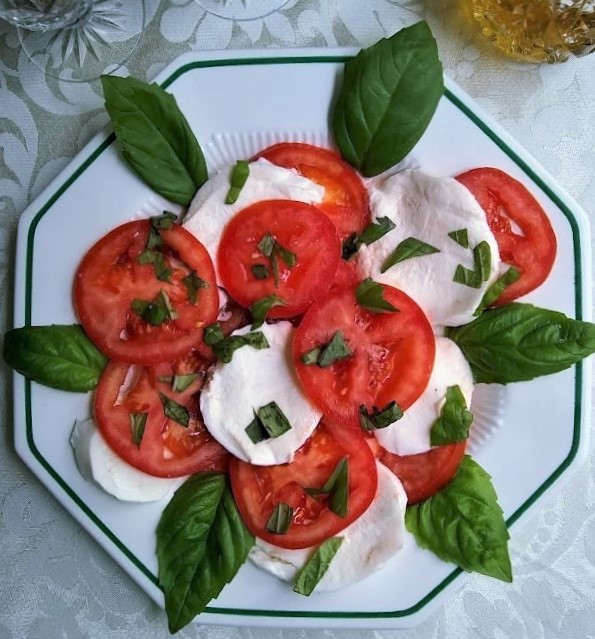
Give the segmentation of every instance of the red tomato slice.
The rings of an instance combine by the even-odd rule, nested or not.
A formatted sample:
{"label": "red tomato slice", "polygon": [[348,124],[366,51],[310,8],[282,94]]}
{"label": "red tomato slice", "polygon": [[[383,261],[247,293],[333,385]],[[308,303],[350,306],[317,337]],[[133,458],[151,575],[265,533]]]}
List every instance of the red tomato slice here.
{"label": "red tomato slice", "polygon": [[[469,189],[486,213],[488,223],[496,238],[502,260],[507,263],[516,267],[520,274],[519,279],[504,290],[494,305],[501,305],[524,295],[535,289],[545,281],[553,266],[557,250],[557,241],[549,218],[538,202],[522,184],[501,170],[490,168],[478,168],[459,175],[456,179]],[[514,229],[513,224],[521,231]]]}
{"label": "red tomato slice", "polygon": [[377,459],[386,466],[399,478],[402,483],[408,498],[408,505],[415,504],[428,498],[446,486],[453,478],[465,453],[466,441],[458,443],[436,447],[424,453],[402,456],[391,453],[378,445]]}
{"label": "red tomato slice", "polygon": [[353,290],[361,280],[361,276],[358,274],[356,259],[345,260],[341,259],[335,275],[335,277],[330,290],[333,292],[339,291],[347,289]]}
{"label": "red tomato slice", "polygon": [[[297,452],[292,463],[273,466],[255,466],[233,458],[230,467],[231,483],[235,499],[245,524],[252,533],[263,540],[284,548],[304,548],[316,545],[338,533],[361,515],[369,506],[376,493],[377,475],[374,457],[361,434],[321,423],[310,438]],[[303,488],[319,488],[323,486],[342,457],[347,457],[349,494],[346,517],[342,518],[329,509],[327,497],[316,499],[305,492]],[[292,522],[286,534],[274,534],[266,530],[267,523],[275,507],[280,501],[293,508]]]}
{"label": "red tomato slice", "polygon": [[[149,220],[132,222],[119,226],[101,239],[88,251],[77,271],[74,284],[74,302],[77,314],[88,336],[109,358],[119,361],[146,365],[164,361],[175,361],[202,340],[203,328],[215,320],[218,312],[218,293],[215,283],[214,267],[206,250],[191,234],[178,225],[160,231],[163,247],[159,250],[166,266],[171,269],[170,282],[157,279],[153,264],[140,264],[138,258],[145,250],[151,225]],[[133,311],[133,300],[154,301],[163,290],[166,294],[178,319],[169,319],[154,327]],[[196,303],[192,302],[183,281],[192,271],[209,286],[198,289]]]}
{"label": "red tomato slice", "polygon": [[[294,361],[298,376],[308,397],[331,421],[359,428],[359,407],[364,404],[369,410],[375,405],[381,408],[395,400],[403,410],[407,408],[421,395],[426,386],[433,366],[435,354],[435,338],[431,327],[421,308],[406,294],[390,286],[382,285],[384,298],[400,311],[393,313],[371,313],[358,304],[353,290],[340,291],[313,305],[305,315],[294,337]],[[323,369],[316,364],[306,365],[301,359],[304,354],[329,342],[337,330],[341,331],[352,355]]]}
{"label": "red tomato slice", "polygon": [[[94,408],[96,422],[105,440],[117,455],[136,468],[151,475],[163,477],[175,477],[205,471],[226,471],[229,461],[229,453],[206,431],[199,409],[198,392],[203,385],[209,363],[201,358],[189,355],[184,361],[172,365],[163,363],[151,368],[114,362],[110,362],[102,374],[96,392]],[[166,416],[160,393],[186,409],[189,415],[189,423],[187,427]],[[132,436],[131,414],[148,413],[142,438],[137,446]],[[188,388],[180,392],[173,391],[170,379],[175,375],[193,374],[199,375]]]}
{"label": "red tomato slice", "polygon": [[[287,302],[287,306],[275,306],[268,314],[268,318],[283,318],[300,314],[329,289],[341,258],[341,245],[336,230],[328,218],[316,208],[308,204],[287,200],[268,200],[254,204],[239,212],[226,227],[219,245],[217,259],[222,284],[232,298],[242,305],[248,307],[254,302],[270,294],[276,294]],[[289,266],[276,248],[270,257],[266,256],[259,247],[261,240],[269,234],[277,243],[295,256],[295,265]],[[256,265],[266,268],[266,277],[258,279],[252,269]],[[274,278],[273,259],[278,266],[278,282]]]}
{"label": "red tomato slice", "polygon": [[333,151],[302,143],[282,143],[270,147],[259,153],[258,157],[263,157],[276,165],[297,170],[300,174],[325,187],[325,197],[319,208],[332,220],[342,240],[354,233],[360,233],[370,222],[369,206],[367,193],[361,178],[354,169]]}

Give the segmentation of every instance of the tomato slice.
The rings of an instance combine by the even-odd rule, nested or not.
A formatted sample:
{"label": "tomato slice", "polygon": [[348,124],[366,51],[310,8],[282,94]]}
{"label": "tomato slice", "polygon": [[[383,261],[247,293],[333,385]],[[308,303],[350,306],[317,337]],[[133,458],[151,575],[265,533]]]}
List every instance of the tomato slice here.
{"label": "tomato slice", "polygon": [[356,259],[347,260],[341,259],[338,267],[330,290],[333,292],[339,291],[347,289],[353,290],[361,280],[361,277],[358,271]]}
{"label": "tomato slice", "polygon": [[[313,305],[305,315],[295,334],[293,350],[297,373],[307,395],[330,421],[359,428],[359,406],[364,405],[370,410],[374,405],[381,408],[395,400],[403,410],[407,408],[421,395],[427,384],[435,358],[435,338],[429,322],[420,307],[401,290],[382,284],[384,299],[397,308],[397,313],[371,313],[358,304],[353,289],[336,292],[324,300]],[[352,355],[323,368],[315,364],[303,364],[302,356],[312,350],[329,343],[336,331],[341,331]]]}
{"label": "tomato slice", "polygon": [[[221,282],[231,297],[247,308],[254,302],[274,293],[283,299],[288,305],[273,307],[267,316],[271,318],[290,317],[302,313],[317,299],[329,289],[341,258],[341,245],[336,230],[328,218],[315,207],[299,202],[287,200],[269,200],[259,202],[240,211],[226,227],[219,245],[217,259]],[[262,242],[267,236],[275,241],[275,248],[264,248]],[[283,251],[290,251],[291,257],[287,256]],[[260,268],[260,272],[252,270]]]}
{"label": "tomato slice", "polygon": [[414,455],[400,456],[389,452],[378,445],[377,459],[386,466],[399,478],[402,483],[408,498],[408,505],[415,504],[428,498],[446,486],[454,477],[465,453],[466,441],[433,448],[426,452]]}
{"label": "tomato slice", "polygon": [[[338,533],[356,519],[367,509],[375,495],[377,484],[377,474],[374,457],[361,434],[348,432],[341,428],[321,423],[310,438],[297,452],[292,463],[273,466],[256,466],[233,458],[230,467],[231,483],[235,499],[246,526],[257,537],[283,548],[304,548],[316,545]],[[304,488],[319,488],[324,485],[340,460],[346,456],[348,465],[348,491],[347,514],[343,519],[328,508],[328,497],[315,498],[306,493]],[[285,534],[275,534],[266,530],[267,523],[275,507],[281,501],[294,509],[291,525]]]}
{"label": "tomato slice", "polygon": [[456,179],[469,189],[486,213],[488,223],[496,238],[502,260],[507,263],[516,267],[520,274],[519,279],[504,290],[494,305],[505,304],[532,291],[545,281],[553,267],[557,250],[557,242],[550,220],[541,206],[525,186],[501,170],[493,168],[478,168],[459,175]]}
{"label": "tomato slice", "polygon": [[[110,358],[122,362],[148,365],[163,361],[175,361],[202,340],[203,328],[215,320],[218,312],[218,293],[215,283],[214,267],[206,250],[191,234],[178,225],[159,231],[163,247],[154,249],[153,254],[161,256],[162,266],[170,270],[169,281],[156,278],[157,267],[150,263],[140,263],[139,258],[145,251],[151,227],[149,219],[127,223],[116,228],[97,242],[84,257],[76,273],[74,285],[74,302],[77,314],[90,339]],[[133,310],[133,301],[152,302],[164,293],[171,305],[175,319],[166,319],[158,325],[152,325]],[[197,288],[195,303],[183,280],[195,274],[209,288]]]}
{"label": "tomato slice", "polygon": [[[94,411],[97,425],[106,441],[116,454],[136,468],[151,475],[162,477],[176,477],[204,471],[226,471],[230,455],[207,431],[199,411],[198,392],[203,385],[209,363],[201,358],[191,354],[185,360],[172,364],[162,364],[149,368],[110,361],[102,374],[95,395]],[[185,426],[165,416],[163,395],[189,413],[189,424]],[[137,446],[133,437],[132,417],[141,414],[147,415],[144,431]],[[172,389],[174,375],[198,375],[187,388],[178,393]]]}
{"label": "tomato slice", "polygon": [[325,187],[325,197],[319,208],[332,220],[342,240],[354,233],[361,233],[370,221],[368,196],[362,180],[355,170],[334,151],[302,143],[280,143],[267,148],[259,153],[257,157],[263,157],[276,165],[297,170],[301,175]]}

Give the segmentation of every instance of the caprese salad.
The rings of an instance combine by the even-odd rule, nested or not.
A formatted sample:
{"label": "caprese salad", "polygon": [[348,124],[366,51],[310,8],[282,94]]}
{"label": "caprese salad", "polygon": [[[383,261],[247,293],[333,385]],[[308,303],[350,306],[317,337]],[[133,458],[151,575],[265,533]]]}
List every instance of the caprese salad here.
{"label": "caprese salad", "polygon": [[[435,176],[419,168],[391,170],[410,150],[429,122],[442,92],[441,68],[428,26],[421,22],[362,52],[346,65],[345,79],[332,115],[337,151],[289,141],[264,149],[208,178],[202,152],[172,97],[160,88],[131,79],[105,77],[106,104],[127,161],[156,191],[187,207],[181,218],[171,213],[121,224],[89,248],[74,277],[73,300],[80,326],[25,327],[6,334],[4,359],[18,371],[43,384],[75,391],[93,391],[92,418],[76,425],[71,439],[80,471],[115,497],[128,501],[169,499],[156,532],[159,573],[172,633],[184,626],[220,593],[248,557],[262,568],[290,582],[299,595],[339,588],[367,577],[400,550],[408,533],[447,562],[509,581],[508,532],[488,474],[464,452],[474,416],[469,411],[475,382],[509,383],[563,370],[595,351],[595,326],[514,301],[544,283],[556,259],[556,239],[546,213],[523,185],[497,168],[475,168],[459,176]],[[382,81],[388,85],[383,121],[377,119],[379,92],[366,93],[379,58],[383,62]]]}

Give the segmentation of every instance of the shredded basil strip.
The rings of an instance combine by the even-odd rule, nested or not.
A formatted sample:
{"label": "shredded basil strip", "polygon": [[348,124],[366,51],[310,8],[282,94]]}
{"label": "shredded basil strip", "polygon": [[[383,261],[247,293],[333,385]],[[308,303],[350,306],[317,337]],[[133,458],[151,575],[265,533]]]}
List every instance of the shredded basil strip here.
{"label": "shredded basil strip", "polygon": [[267,439],[279,437],[291,429],[291,425],[286,417],[276,403],[273,401],[254,412],[254,420],[246,427],[245,432],[254,444],[256,444]]}
{"label": "shredded basil strip", "polygon": [[381,268],[381,273],[385,272],[393,266],[405,260],[440,252],[440,250],[416,238],[410,237],[399,243],[395,249],[384,261]]}
{"label": "shredded basil strip", "polygon": [[240,159],[233,168],[230,177],[230,187],[225,200],[225,204],[234,204],[237,200],[249,176],[250,171],[249,162]]}
{"label": "shredded basil strip", "polygon": [[266,266],[262,264],[255,264],[251,266],[251,270],[254,276],[258,280],[262,280],[268,278],[269,272]]}
{"label": "shredded basil strip", "polygon": [[152,227],[158,230],[166,229],[166,230],[171,228],[177,219],[177,217],[173,212],[164,211],[162,215],[158,216],[154,216],[150,218]]}
{"label": "shredded basil strip", "polygon": [[268,434],[261,423],[255,411],[253,421],[245,428],[245,432],[252,442],[252,443],[257,444],[270,438]]}
{"label": "shredded basil strip", "polygon": [[349,475],[348,460],[346,456],[339,460],[331,474],[323,486],[319,488],[304,488],[305,492],[314,497],[321,494],[327,494],[330,496],[329,503],[329,509],[336,514],[343,518],[347,515],[347,511],[349,492]]}
{"label": "shredded basil strip", "polygon": [[159,326],[167,320],[175,320],[177,315],[171,304],[166,292],[162,290],[153,301],[149,301],[138,299],[134,299],[131,306],[133,311],[142,319],[153,326]]}
{"label": "shredded basil strip", "polygon": [[460,264],[457,267],[453,279],[454,282],[474,288],[480,288],[483,283],[489,279],[491,267],[491,250],[489,244],[484,240],[474,247],[473,251],[474,265],[473,270],[467,268]]}
{"label": "shredded basil strip", "polygon": [[163,393],[159,393],[165,416],[179,424],[187,428],[190,422],[190,415],[188,410],[183,406],[173,400]]}
{"label": "shredded basil strip", "polygon": [[270,233],[266,233],[262,238],[257,246],[259,250],[265,257],[269,257],[272,255],[275,244],[275,241],[273,237]]}
{"label": "shredded basil strip", "polygon": [[273,307],[280,306],[287,306],[287,302],[282,298],[273,293],[256,301],[250,306],[250,310],[252,317],[251,331],[261,327],[264,323],[267,314]]}
{"label": "shredded basil strip", "polygon": [[397,308],[389,302],[384,299],[384,288],[379,284],[367,278],[357,286],[355,292],[356,298],[360,306],[373,313],[389,313],[398,312]]}
{"label": "shredded basil strip", "polygon": [[183,392],[186,390],[198,379],[199,375],[198,373],[193,373],[189,374],[175,375],[172,381],[172,389],[176,392]]}
{"label": "shredded basil strip", "polygon": [[506,288],[516,282],[520,277],[520,273],[513,265],[489,287],[485,293],[478,307],[474,313],[474,316],[479,316],[485,308],[491,305],[499,298]]}
{"label": "shredded basil strip", "polygon": [[469,436],[469,428],[473,420],[473,415],[467,408],[466,402],[462,392],[458,384],[447,388],[444,405],[443,405],[439,416],[432,425],[430,433],[430,444],[434,446],[450,444],[466,440]]}
{"label": "shredded basil strip", "polygon": [[381,409],[374,405],[370,413],[364,404],[359,407],[359,419],[362,430],[367,431],[371,431],[384,428],[401,419],[404,413],[396,401],[392,401]]}
{"label": "shredded basil strip", "polygon": [[293,516],[293,509],[287,504],[282,502],[278,502],[272,512],[266,525],[266,529],[269,533],[282,535],[286,534],[292,522]]}
{"label": "shredded basil strip", "polygon": [[258,350],[269,348],[269,344],[262,332],[258,331],[256,332],[226,337],[218,341],[212,345],[213,352],[216,358],[223,363],[229,363],[232,359],[235,351],[244,346],[250,346]]}
{"label": "shredded basil strip", "polygon": [[138,263],[142,265],[150,264],[153,266],[155,277],[161,281],[169,282],[171,280],[172,270],[168,267],[163,254],[153,250],[144,250],[137,258]]}
{"label": "shredded basil strip", "polygon": [[129,413],[129,417],[131,428],[132,441],[138,449],[140,447],[145,430],[148,414],[147,412],[137,413],[139,412],[133,412]]}
{"label": "shredded basil strip", "polygon": [[187,291],[188,299],[192,304],[196,304],[198,297],[198,290],[203,289],[210,288],[210,285],[199,277],[198,276],[195,271],[191,271],[189,274],[182,279],[182,282],[185,287]]}
{"label": "shredded basil strip", "polygon": [[259,250],[264,256],[269,258],[274,280],[276,288],[279,284],[279,258],[284,262],[289,269],[293,268],[297,263],[297,258],[296,254],[290,251],[277,242],[270,233],[266,233],[259,242],[257,246]]}
{"label": "shredded basil strip", "polygon": [[315,364],[323,368],[331,366],[335,362],[341,359],[351,356],[352,352],[345,340],[342,331],[336,331],[330,341],[325,345],[312,349],[301,356],[301,360],[304,364],[309,365]]}
{"label": "shredded basil strip", "polygon": [[364,244],[369,245],[377,241],[389,232],[395,228],[394,222],[389,218],[385,216],[377,219],[375,223],[371,223],[358,235],[354,233],[347,238],[343,243],[342,258],[346,260],[356,253],[360,246]]}
{"label": "shredded basil strip", "polygon": [[343,540],[343,537],[334,537],[326,540],[320,545],[297,574],[293,590],[297,593],[302,595],[309,596],[320,581],[328,569],[330,564],[340,547]]}
{"label": "shredded basil strip", "polygon": [[301,360],[304,364],[309,365],[317,364],[321,353],[322,349],[321,347],[315,347],[301,356]]}
{"label": "shredded basil strip", "polygon": [[204,334],[203,338],[205,343],[210,346],[212,346],[218,342],[224,339],[224,334],[221,326],[219,322],[215,322],[204,329]]}
{"label": "shredded basil strip", "polygon": [[469,248],[468,230],[466,228],[462,228],[448,233],[448,237],[449,237],[465,249]]}

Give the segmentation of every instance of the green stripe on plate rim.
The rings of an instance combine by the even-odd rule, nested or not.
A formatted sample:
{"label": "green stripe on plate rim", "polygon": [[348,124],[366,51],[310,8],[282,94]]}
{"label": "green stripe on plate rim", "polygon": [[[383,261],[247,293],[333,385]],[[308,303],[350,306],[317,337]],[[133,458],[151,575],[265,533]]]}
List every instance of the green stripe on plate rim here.
{"label": "green stripe on plate rim", "polygon": [[[505,153],[512,159],[531,180],[541,188],[563,213],[571,226],[573,237],[575,276],[575,318],[582,319],[582,276],[580,259],[581,249],[578,225],[574,216],[566,205],[533,170],[458,97],[446,88],[445,97],[462,112]],[[355,619],[394,618],[410,616],[420,611],[464,571],[456,567],[447,577],[416,604],[404,610],[381,612],[332,612],[248,609],[217,607],[207,607],[203,613],[248,616],[310,618],[350,618]],[[31,382],[25,379],[25,403],[27,442],[32,453],[41,465],[76,505],[150,582],[158,587],[158,579],[75,493],[37,449],[33,436],[31,408]],[[115,140],[114,134],[110,134],[86,160],[66,179],[34,217],[30,225],[27,240],[26,268],[25,325],[31,324],[33,256],[34,237],[38,223],[63,194]],[[166,89],[181,76],[194,69],[244,65],[320,63],[344,63],[350,56],[312,56],[308,57],[295,57],[209,60],[187,63],[174,72],[160,84]],[[575,367],[575,401],[573,437],[569,455],[547,479],[507,520],[507,526],[512,525],[557,480],[570,464],[577,454],[580,442],[580,435],[582,387],[582,362]]]}

